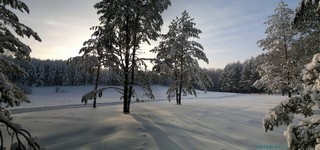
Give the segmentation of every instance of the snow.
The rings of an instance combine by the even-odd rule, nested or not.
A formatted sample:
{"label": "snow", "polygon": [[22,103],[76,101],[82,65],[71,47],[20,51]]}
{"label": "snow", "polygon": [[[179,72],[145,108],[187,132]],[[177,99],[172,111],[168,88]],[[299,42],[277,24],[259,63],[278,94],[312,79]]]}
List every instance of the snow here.
{"label": "snow", "polygon": [[[21,124],[23,128],[28,130],[32,135],[37,137],[40,144],[50,150],[67,149],[77,149],[81,150],[96,149],[215,149],[219,150],[226,149],[259,149],[272,146],[283,147],[287,147],[286,139],[283,135],[284,127],[279,128],[272,132],[265,133],[262,124],[262,119],[269,109],[279,104],[285,97],[274,95],[252,95],[228,93],[209,92],[205,94],[199,91],[198,97],[183,97],[181,106],[175,105],[175,101],[167,102],[165,93],[168,87],[156,86],[152,87],[156,100],[149,100],[145,97],[140,96],[139,99],[145,102],[134,102],[131,106],[131,115],[126,115],[122,114],[122,102],[119,98],[119,94],[111,90],[104,93],[102,99],[98,99],[98,104],[96,109],[91,108],[92,102],[91,100],[86,107],[80,103],[82,94],[89,91],[94,87],[88,86],[80,86],[78,87],[60,87],[63,92],[56,93],[53,87],[33,88],[33,94],[28,96],[32,103],[11,109],[12,116],[17,123]],[[135,91],[141,95],[141,91],[138,87]]]}

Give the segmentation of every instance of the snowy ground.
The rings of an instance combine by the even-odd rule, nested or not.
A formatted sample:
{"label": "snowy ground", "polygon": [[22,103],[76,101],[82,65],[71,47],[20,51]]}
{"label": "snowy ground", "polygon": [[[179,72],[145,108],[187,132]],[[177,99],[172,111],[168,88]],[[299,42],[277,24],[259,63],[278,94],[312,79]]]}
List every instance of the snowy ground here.
{"label": "snowy ground", "polygon": [[152,86],[156,97],[156,101],[150,101],[144,97],[138,97],[146,102],[133,103],[131,107],[131,115],[122,115],[122,104],[119,98],[119,94],[113,91],[107,91],[101,100],[100,98],[97,109],[91,108],[91,103],[86,106],[80,103],[81,95],[94,87],[61,87],[62,92],[56,93],[55,87],[33,88],[33,94],[29,95],[32,104],[25,104],[18,108],[12,109],[13,116],[17,122],[21,123],[25,129],[29,130],[33,135],[38,137],[40,144],[50,150],[73,149],[81,150],[116,149],[156,149],[166,150],[177,149],[198,149],[229,150],[241,149],[245,150],[258,149],[270,149],[271,146],[277,147],[276,150],[281,150],[287,148],[285,139],[283,135],[284,127],[271,132],[265,133],[262,127],[261,121],[268,109],[273,107],[286,97],[279,96],[259,95],[251,95],[210,92],[206,94],[200,92],[197,98],[189,97],[183,98],[181,106],[175,105],[174,101],[168,102],[165,95],[166,87],[156,86]]}

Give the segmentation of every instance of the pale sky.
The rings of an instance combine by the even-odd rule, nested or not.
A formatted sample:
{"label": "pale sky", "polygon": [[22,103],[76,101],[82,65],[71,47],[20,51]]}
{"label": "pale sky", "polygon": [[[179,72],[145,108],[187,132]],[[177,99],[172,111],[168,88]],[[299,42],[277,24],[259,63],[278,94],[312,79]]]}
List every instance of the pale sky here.
{"label": "pale sky", "polygon": [[[176,16],[180,17],[183,11],[187,10],[190,16],[195,19],[196,25],[203,32],[197,41],[203,45],[206,54],[209,60],[209,65],[204,63],[200,63],[202,67],[211,68],[224,68],[225,65],[232,62],[243,61],[253,56],[256,56],[262,53],[261,49],[257,47],[256,42],[266,37],[264,33],[267,26],[263,24],[267,19],[268,16],[272,15],[275,9],[278,4],[279,0],[171,0],[172,5],[163,14],[164,23],[162,33],[165,33],[167,27]],[[84,41],[90,38],[92,32],[89,28],[99,24],[98,17],[93,5],[101,0],[25,0],[30,10],[30,14],[25,14],[17,13],[21,22],[35,30],[43,40],[40,44],[32,39],[24,39],[22,40],[32,48],[31,56],[36,58],[45,59],[67,59],[79,55],[78,53]],[[146,51],[145,56],[150,58],[149,50],[156,46],[156,41],[150,46],[146,45],[141,48]],[[299,0],[284,0],[293,10],[298,5]]]}

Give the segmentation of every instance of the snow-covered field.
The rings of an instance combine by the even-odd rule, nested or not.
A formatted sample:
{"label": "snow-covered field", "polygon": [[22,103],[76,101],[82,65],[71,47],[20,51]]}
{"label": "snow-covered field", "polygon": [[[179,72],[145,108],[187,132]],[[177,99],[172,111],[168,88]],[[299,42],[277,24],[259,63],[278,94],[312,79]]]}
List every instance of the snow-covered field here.
{"label": "snow-covered field", "polygon": [[[94,88],[90,86],[83,86],[81,87],[59,87],[62,92],[56,93],[54,87],[33,88],[33,93],[29,97],[32,102],[31,104],[24,104],[20,107],[15,108],[11,110],[16,122],[21,123],[24,128],[30,131],[33,136],[37,136],[41,145],[45,146],[49,150],[75,149],[80,150],[119,149],[124,150],[147,149],[145,150],[154,149],[169,150],[174,149],[229,150],[241,149],[245,150],[258,149],[272,149],[281,150],[287,148],[285,139],[283,135],[284,127],[277,129],[272,132],[265,133],[262,127],[261,121],[268,109],[273,107],[286,97],[281,96],[267,95],[251,95],[227,93],[208,92],[207,94],[200,92],[197,98],[190,96],[183,98],[181,106],[175,105],[175,101],[169,102],[166,99],[166,87],[157,86],[153,86],[153,90],[155,94],[156,100],[149,100],[145,97],[139,96],[139,100],[144,99],[144,102],[131,104],[131,115],[122,115],[122,102],[119,98],[119,94],[111,90],[106,91],[102,99],[98,99],[98,107],[95,109],[91,108],[91,101],[86,107],[80,102],[82,94]],[[137,93],[141,93],[141,90],[136,89]]]}

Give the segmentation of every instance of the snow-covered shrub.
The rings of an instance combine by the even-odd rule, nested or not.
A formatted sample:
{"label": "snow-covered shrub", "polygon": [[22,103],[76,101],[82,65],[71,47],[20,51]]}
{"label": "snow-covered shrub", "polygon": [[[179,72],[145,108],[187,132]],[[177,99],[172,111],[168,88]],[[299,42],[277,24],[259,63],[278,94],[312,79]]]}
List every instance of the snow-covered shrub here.
{"label": "snow-covered shrub", "polygon": [[283,133],[287,139],[288,147],[291,149],[309,149],[320,148],[320,118],[313,118],[310,120],[303,120],[297,125],[293,125],[291,124],[295,114],[301,114],[306,117],[314,115],[312,109],[314,105],[320,106],[320,53],[313,56],[312,62],[306,65],[303,71],[304,90],[302,92],[300,96],[295,96],[283,101],[277,106],[271,109],[269,113],[263,118],[263,122],[264,128],[267,133],[268,130],[272,131],[275,126],[277,127],[281,125],[288,125],[287,130]]}

